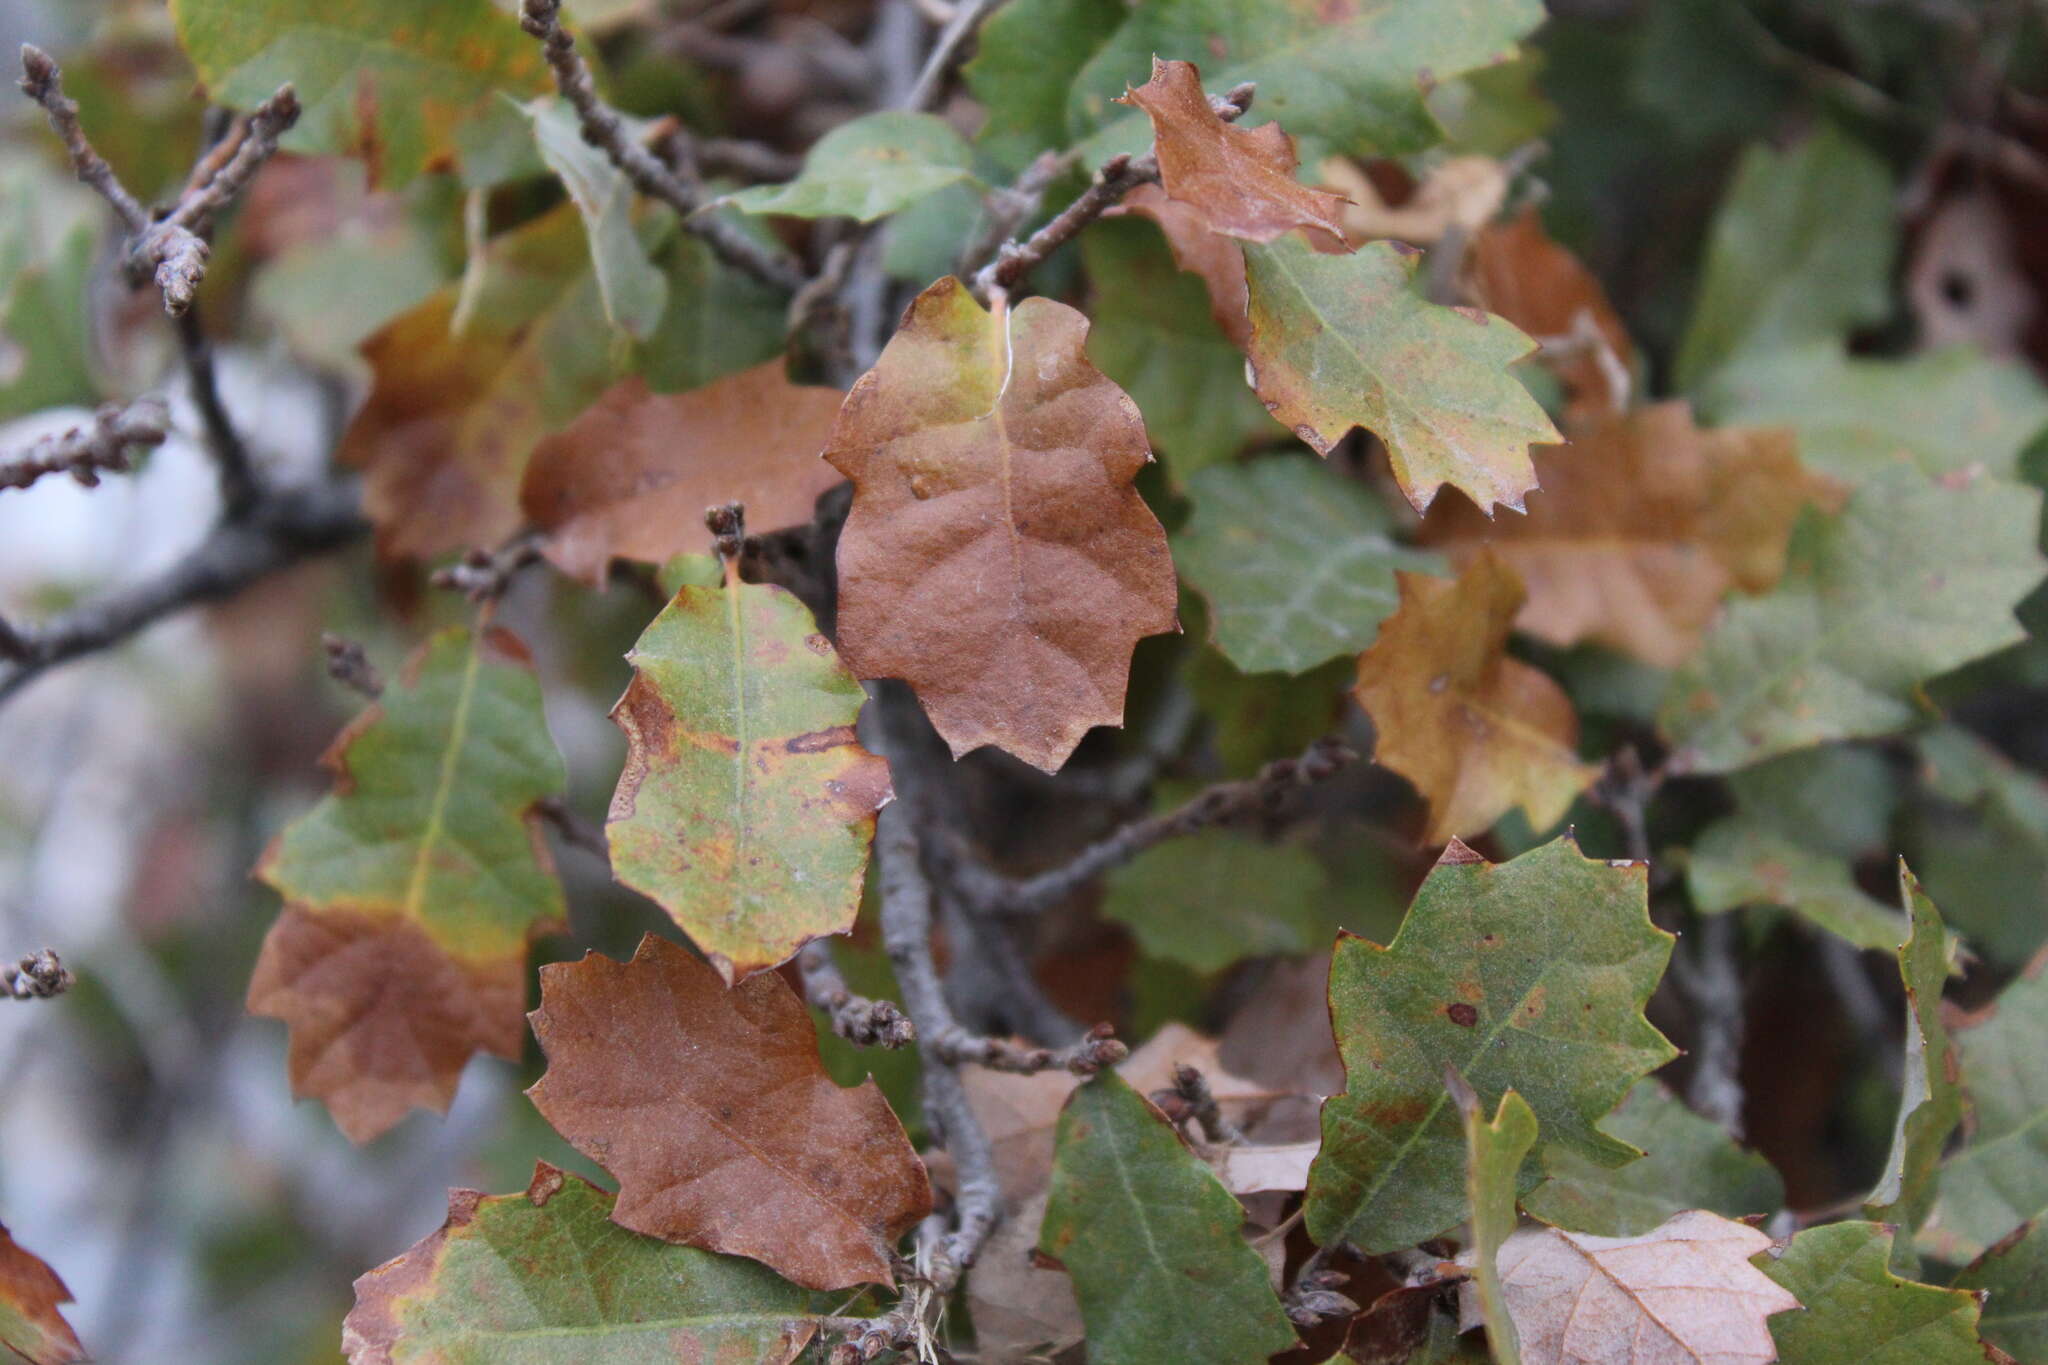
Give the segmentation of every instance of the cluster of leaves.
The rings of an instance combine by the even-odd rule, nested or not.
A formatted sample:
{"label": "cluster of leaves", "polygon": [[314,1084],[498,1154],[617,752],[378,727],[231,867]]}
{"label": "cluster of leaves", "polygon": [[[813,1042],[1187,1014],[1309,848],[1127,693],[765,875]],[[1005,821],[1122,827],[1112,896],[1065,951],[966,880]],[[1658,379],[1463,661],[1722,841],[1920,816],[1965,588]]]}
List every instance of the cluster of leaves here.
{"label": "cluster of leaves", "polygon": [[[2040,666],[2024,602],[2048,572],[2029,454],[2048,396],[2020,364],[1957,347],[1886,358],[1851,342],[1891,309],[1892,171],[1844,126],[1745,153],[1714,219],[1667,386],[1586,267],[1545,232],[1515,153],[1541,125],[1532,1],[1013,0],[982,20],[949,115],[892,107],[840,122],[780,181],[692,184],[693,213],[655,202],[640,162],[674,130],[610,111],[541,0],[518,22],[487,0],[172,0],[178,42],[214,101],[246,108],[289,81],[304,108],[280,173],[357,158],[421,262],[341,301],[268,266],[253,290],[311,362],[360,353],[370,390],[341,440],[389,579],[450,553],[547,560],[574,612],[605,588],[655,588],[612,719],[626,737],[601,841],[613,877],[669,916],[628,961],[530,962],[568,913],[548,831],[577,820],[535,659],[492,602],[430,636],[328,750],[332,793],[280,831],[255,871],[284,902],[248,984],[247,1008],[289,1026],[290,1082],[359,1143],[450,1102],[475,1054],[547,1057],[532,1104],[616,1189],[540,1163],[524,1194],[455,1192],[443,1228],[359,1280],[342,1339],[350,1362],[1042,1358],[1124,1362],[1783,1361],[2048,1359],[2048,976],[2021,968],[2047,941],[2048,785],[1956,719],[1972,689]],[[1675,933],[1736,925],[1827,955],[1882,950],[1906,1018],[1887,1156],[1868,1189],[1819,1214],[1740,1140],[1740,961],[1680,954]],[[1019,953],[1013,922],[1057,907],[1140,958],[1123,1001],[1139,1049],[1065,1023]],[[1052,782],[1135,769],[1160,811],[1050,858],[994,827]],[[51,1271],[7,1241],[0,1340],[33,1361],[79,1360]],[[817,294],[858,260],[908,302],[877,354]],[[1010,970],[1007,1004],[944,996],[931,955],[935,899],[950,969]],[[920,1063],[845,1087],[847,1042],[902,1044]],[[12,412],[78,395],[40,367],[0,393]],[[1332,781],[1334,743],[1285,758],[1334,730],[1376,765]],[[458,220],[468,236],[459,279],[436,252]],[[818,275],[789,298],[778,263],[802,258]],[[970,812],[961,774],[998,793]]]}

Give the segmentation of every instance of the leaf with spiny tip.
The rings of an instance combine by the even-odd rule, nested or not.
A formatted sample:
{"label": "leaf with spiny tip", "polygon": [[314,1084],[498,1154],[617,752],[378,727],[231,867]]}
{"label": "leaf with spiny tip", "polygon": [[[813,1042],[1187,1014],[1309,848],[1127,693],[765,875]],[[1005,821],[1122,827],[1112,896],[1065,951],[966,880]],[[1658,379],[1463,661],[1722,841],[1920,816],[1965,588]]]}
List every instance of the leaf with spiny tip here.
{"label": "leaf with spiny tip", "polygon": [[628,654],[636,675],[612,713],[630,747],[610,808],[607,831],[615,877],[656,900],[730,981],[781,964],[813,938],[846,932],[855,921],[878,810],[892,795],[887,764],[861,746],[854,730],[864,695],[800,601],[780,587],[742,583],[734,576],[721,588],[682,586]]}
{"label": "leaf with spiny tip", "polygon": [[[1566,836],[1497,866],[1454,840],[1422,886],[1390,947],[1347,935],[1337,941],[1328,998],[1348,1085],[1322,1109],[1323,1146],[1310,1176],[1307,1227],[1319,1246],[1348,1239],[1371,1254],[1412,1245],[1445,1232],[1466,1217],[1466,1140],[1442,1079],[1445,1066],[1455,1067],[1485,1105],[1496,1105],[1509,1088],[1519,1092],[1540,1124],[1544,1140],[1604,1165],[1620,1165],[1641,1153],[1596,1127],[1636,1080],[1677,1054],[1642,1011],[1663,971],[1674,940],[1648,920],[1645,867],[1586,858]],[[1529,1188],[1538,1174],[1530,1162],[1518,1182]]]}

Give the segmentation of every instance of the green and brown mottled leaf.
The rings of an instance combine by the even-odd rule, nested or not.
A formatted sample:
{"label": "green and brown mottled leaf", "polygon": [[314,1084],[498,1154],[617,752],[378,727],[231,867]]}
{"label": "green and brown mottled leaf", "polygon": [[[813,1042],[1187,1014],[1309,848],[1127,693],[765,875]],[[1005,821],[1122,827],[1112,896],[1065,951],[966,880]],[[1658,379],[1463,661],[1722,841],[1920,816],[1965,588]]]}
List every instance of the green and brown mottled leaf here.
{"label": "green and brown mottled leaf", "polygon": [[497,1196],[454,1189],[444,1225],[400,1255],[356,1280],[356,1304],[343,1323],[343,1351],[351,1365],[569,1365],[573,1362],[694,1361],[710,1365],[787,1365],[815,1335],[810,1294],[751,1261],[668,1244],[608,1222],[614,1196],[542,1161],[525,1193]]}
{"label": "green and brown mottled leaf", "polygon": [[62,1316],[61,1307],[73,1300],[62,1280],[43,1260],[19,1245],[5,1228],[0,1226],[0,1349],[25,1365],[81,1365],[89,1359],[75,1333]]}
{"label": "green and brown mottled leaf", "polygon": [[682,586],[628,654],[636,675],[612,713],[630,744],[606,825],[615,877],[659,902],[730,982],[783,962],[813,938],[847,931],[856,917],[877,811],[891,796],[887,764],[859,745],[854,727],[864,696],[800,601],[780,587],[740,583],[735,576],[722,588]]}
{"label": "green and brown mottled leaf", "polygon": [[865,1282],[893,1283],[890,1254],[896,1240],[930,1211],[931,1189],[923,1166],[873,1079],[849,1089],[836,1085],[823,1068],[810,1015],[780,975],[765,972],[731,986],[686,949],[649,933],[628,964],[595,954],[542,969],[541,1005],[530,1017],[549,1069],[527,1093],[562,1136],[618,1179],[621,1193],[612,1220],[634,1231],[761,1261],[798,1285],[838,1290]]}
{"label": "green and brown mottled leaf", "polygon": [[1444,484],[1457,488],[1489,515],[1498,503],[1520,511],[1537,481],[1528,447],[1559,440],[1557,429],[1507,366],[1533,352],[1534,342],[1506,321],[1477,310],[1449,308],[1425,301],[1410,287],[1418,257],[1388,242],[1374,242],[1346,256],[1320,253],[1296,235],[1245,247],[1252,331],[1247,353],[1253,387],[1275,417],[1325,456],[1355,427],[1365,427],[1385,442],[1397,483],[1418,511],[1427,510]]}
{"label": "green and brown mottled leaf", "polygon": [[173,0],[171,11],[179,40],[214,102],[249,108],[289,81],[305,111],[284,144],[289,150],[356,155],[367,163],[373,183],[402,186],[424,170],[449,168],[460,157],[466,173],[476,177],[491,139],[523,138],[523,119],[497,97],[543,94],[551,83],[540,45],[521,32],[516,21],[490,0],[436,0],[428,7],[411,0],[330,0],[315,6],[298,0]]}
{"label": "green and brown mottled leaf", "polygon": [[284,898],[284,911],[266,937],[247,994],[249,1011],[288,1023],[293,1093],[320,1098],[349,1138],[361,1143],[387,1130],[415,1106],[446,1111],[466,1062],[479,1050],[516,1061],[524,1049],[528,940],[562,921],[565,901],[534,812],[537,803],[562,791],[567,775],[547,729],[540,686],[523,645],[506,630],[450,628],[430,638],[381,697],[342,732],[324,759],[335,775],[335,791],[276,836],[255,872]]}
{"label": "green and brown mottled leaf", "polygon": [[1132,484],[1150,456],[1142,420],[1130,398],[1085,358],[1086,318],[1043,296],[986,311],[950,276],[919,294],[873,369],[853,385],[825,456],[854,483],[853,503],[838,545],[840,648],[858,677],[906,680],[955,756],[990,743],[1046,771],[1058,771],[1090,727],[1121,724],[1133,647],[1140,638],[1176,629],[1176,585],[1165,533]]}
{"label": "green and brown mottled leaf", "polygon": [[2027,1362],[2048,1358],[2048,1234],[2043,1231],[2048,1224],[2029,1223],[1988,1251],[1955,1279],[1953,1288],[1971,1290],[1985,1298],[1978,1325],[1984,1340]]}
{"label": "green and brown mottled leaf", "polygon": [[[1323,1147],[1309,1178],[1308,1232],[1320,1246],[1346,1239],[1375,1254],[1440,1235],[1465,1217],[1466,1136],[1443,1081],[1446,1066],[1462,1074],[1484,1105],[1496,1105],[1509,1088],[1520,1093],[1541,1125],[1544,1140],[1601,1165],[1620,1165],[1641,1153],[1596,1126],[1638,1079],[1677,1053],[1641,1012],[1670,955],[1672,938],[1648,920],[1644,865],[1589,859],[1567,836],[1495,866],[1454,840],[1423,884],[1390,947],[1349,935],[1339,939],[1329,979],[1331,1012],[1348,1086],[1322,1108]],[[1521,1176],[1524,1188],[1536,1183],[1533,1164]]]}
{"label": "green and brown mottled leaf", "polygon": [[1242,1237],[1243,1209],[1154,1106],[1113,1071],[1104,1071],[1074,1091],[1060,1114],[1051,1184],[1038,1250],[1064,1266],[1070,1275],[1087,1331],[1089,1360],[1097,1365],[1241,1365],[1293,1347],[1296,1339],[1259,1256]]}

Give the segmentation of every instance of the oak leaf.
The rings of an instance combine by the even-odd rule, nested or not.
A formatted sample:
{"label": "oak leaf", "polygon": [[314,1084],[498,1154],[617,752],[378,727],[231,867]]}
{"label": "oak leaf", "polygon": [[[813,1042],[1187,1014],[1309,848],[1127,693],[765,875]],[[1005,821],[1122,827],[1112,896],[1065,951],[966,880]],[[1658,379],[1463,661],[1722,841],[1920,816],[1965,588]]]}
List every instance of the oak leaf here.
{"label": "oak leaf", "polygon": [[1826,495],[1832,487],[1801,470],[1788,432],[1769,428],[1699,432],[1685,403],[1673,402],[1590,420],[1573,431],[1570,445],[1538,447],[1534,461],[1541,488],[1530,495],[1526,517],[1494,520],[1465,504],[1439,504],[1424,523],[1421,539],[1467,564],[1485,545],[1515,570],[1529,592],[1515,627],[1555,645],[1600,642],[1660,668],[1675,667],[1691,654],[1731,588],[1753,594],[1768,589],[1781,573],[1792,526],[1803,506]]}
{"label": "oak leaf", "polygon": [[[1467,1136],[1445,1087],[1445,1068],[1456,1068],[1485,1106],[1496,1105],[1510,1088],[1519,1093],[1540,1125],[1546,1146],[1561,1146],[1601,1166],[1620,1166],[1641,1153],[1597,1126],[1636,1081],[1677,1053],[1642,1014],[1669,958],[1673,938],[1649,922],[1645,865],[1588,858],[1565,836],[1496,866],[1454,841],[1425,880],[1390,946],[1347,935],[1337,942],[1330,977],[1330,1013],[1346,1072],[1345,1090],[1322,1106],[1322,1148],[1310,1177],[1306,1208],[1308,1233],[1322,1247],[1347,1239],[1374,1254],[1437,1237],[1467,1216]],[[1519,1185],[1535,1184],[1534,1165],[1523,1166]]]}
{"label": "oak leaf", "polygon": [[628,964],[595,954],[542,969],[541,1005],[529,1018],[548,1060],[548,1072],[527,1092],[561,1136],[617,1178],[621,1188],[612,1221],[637,1232],[761,1261],[794,1283],[817,1289],[839,1289],[866,1282],[893,1283],[889,1254],[895,1241],[930,1210],[931,1194],[924,1168],[874,1081],[843,1090],[826,1075],[806,1008],[780,976],[763,972],[728,989],[720,975],[681,946],[649,934]]}
{"label": "oak leaf", "polygon": [[1787,1245],[1755,1260],[1764,1274],[1799,1300],[1805,1311],[1773,1319],[1769,1325],[1780,1365],[1861,1365],[1865,1362],[1910,1362],[1914,1365],[2015,1365],[2011,1358],[1980,1340],[1980,1297],[1966,1288],[1945,1289],[1900,1277],[1890,1268],[1902,1258],[1894,1246],[1894,1229],[1882,1224],[1848,1221],[1803,1229]]}
{"label": "oak leaf", "polygon": [[1559,376],[1576,410],[1618,412],[1628,405],[1634,356],[1632,340],[1597,278],[1583,262],[1548,236],[1533,206],[1509,220],[1484,226],[1473,238],[1468,256],[1470,287],[1477,303],[1535,338],[1558,343],[1545,349],[1544,360]]}
{"label": "oak leaf", "polygon": [[988,313],[950,276],[919,295],[873,369],[854,384],[834,428],[826,458],[854,482],[853,504],[839,542],[839,646],[858,677],[906,680],[955,755],[991,743],[1046,771],[1057,771],[1091,726],[1121,724],[1132,649],[1139,638],[1176,629],[1174,574],[1164,532],[1131,483],[1151,456],[1136,405],[1083,354],[1087,319],[1067,306],[1038,296]]}
{"label": "oak leaf", "polygon": [[525,1193],[490,1197],[473,1190],[451,1190],[444,1226],[355,1282],[356,1304],[343,1323],[343,1351],[351,1365],[451,1365],[515,1359],[525,1365],[565,1365],[602,1359],[744,1360],[755,1365],[787,1365],[815,1335],[808,1294],[754,1263],[640,1236],[606,1221],[614,1197],[579,1177],[540,1161]]}
{"label": "oak leaf", "polygon": [[733,501],[744,504],[749,529],[764,532],[809,521],[816,496],[839,480],[819,456],[842,398],[835,389],[790,384],[778,359],[683,393],[654,395],[637,375],[614,386],[564,429],[539,441],[526,467],[520,491],[521,509],[547,536],[543,551],[562,572],[600,587],[613,557],[660,563],[677,554],[711,548],[702,513],[707,506]]}
{"label": "oak leaf", "polygon": [[77,1336],[62,1316],[61,1307],[73,1300],[62,1280],[43,1260],[19,1245],[5,1227],[0,1227],[0,1346],[9,1358],[30,1365],[82,1365],[88,1358]]}
{"label": "oak leaf", "polygon": [[1443,485],[1456,486],[1489,514],[1497,502],[1518,510],[1537,482],[1527,447],[1557,440],[1556,430],[1541,407],[1506,367],[1535,349],[1529,338],[1507,322],[1477,310],[1448,308],[1425,301],[1410,289],[1417,253],[1384,241],[1371,243],[1346,256],[1322,254],[1295,236],[1245,248],[1252,336],[1247,352],[1252,385],[1272,413],[1325,456],[1354,427],[1365,427],[1383,440],[1397,481],[1416,510],[1425,512]]}
{"label": "oak leaf", "polygon": [[1248,287],[1243,252],[1237,240],[1212,230],[1200,209],[1169,197],[1160,186],[1144,183],[1126,194],[1121,202],[1104,213],[1106,217],[1139,216],[1152,220],[1159,228],[1180,270],[1198,276],[1208,293],[1211,315],[1224,335],[1242,351],[1250,345],[1251,325],[1248,310]]}
{"label": "oak leaf", "polygon": [[1151,120],[1162,186],[1169,198],[1196,209],[1210,232],[1261,243],[1295,229],[1317,229],[1341,240],[1340,196],[1308,188],[1296,178],[1298,159],[1293,141],[1275,122],[1248,129],[1225,122],[1212,107],[1194,63],[1161,59],[1154,57],[1149,82],[1131,89],[1118,101],[1141,108]]}
{"label": "oak leaf", "polygon": [[1506,654],[1507,638],[1525,595],[1513,569],[1490,550],[1481,550],[1455,581],[1408,573],[1397,574],[1402,605],[1380,625],[1378,640],[1359,658],[1355,696],[1374,721],[1378,737],[1374,760],[1409,779],[1431,807],[1428,839],[1433,842],[1485,831],[1509,808],[1520,807],[1539,832],[1554,825],[1599,772],[1574,756],[1578,720],[1566,695],[1546,674]]}
{"label": "oak leaf", "polygon": [[562,922],[565,902],[534,812],[537,803],[563,789],[566,773],[547,731],[540,687],[523,645],[507,631],[452,628],[433,637],[410,659],[398,681],[342,732],[323,759],[336,775],[334,792],[275,838],[254,871],[285,898],[285,909],[266,937],[246,995],[249,1012],[282,1020],[291,1027],[289,1062],[294,1094],[320,1097],[349,1138],[362,1143],[393,1126],[414,1106],[446,1111],[467,1060],[481,1050],[516,1062],[523,1052],[528,940]]}
{"label": "oak leaf", "polygon": [[611,714],[628,739],[628,755],[610,806],[607,831],[615,877],[659,902],[729,981],[784,962],[811,939],[853,927],[878,810],[891,796],[887,764],[858,744],[854,728],[864,696],[800,601],[779,587],[729,581],[721,589],[685,585],[648,627],[628,657],[636,675]]}
{"label": "oak leaf", "polygon": [[1772,1245],[1767,1235],[1704,1210],[1682,1211],[1646,1235],[1611,1239],[1539,1226],[1516,1231],[1501,1248],[1497,1260],[1504,1298],[1520,1340],[1522,1365],[1569,1365],[1588,1360],[1612,1361],[1617,1365],[1764,1365],[1778,1358],[1768,1317],[1802,1307],[1799,1300],[1748,1261]]}
{"label": "oak leaf", "polygon": [[1902,858],[1897,868],[1901,898],[1912,930],[1896,952],[1907,1009],[1907,1025],[1902,1065],[1902,1094],[1891,1149],[1883,1173],[1863,1208],[1868,1219],[1904,1227],[1909,1234],[1923,1222],[1935,1198],[1941,1156],[1964,1114],[1959,1057],[1943,1017],[1942,995],[1951,966],[1951,949],[1940,913]]}
{"label": "oak leaf", "polygon": [[1076,1089],[1061,1112],[1049,1197],[1038,1246],[1069,1270],[1087,1331],[1089,1360],[1114,1365],[1165,1360],[1226,1365],[1265,1358],[1295,1345],[1295,1337],[1258,1254],[1241,1235],[1244,1210],[1148,1100],[1114,1072],[1102,1072]]}

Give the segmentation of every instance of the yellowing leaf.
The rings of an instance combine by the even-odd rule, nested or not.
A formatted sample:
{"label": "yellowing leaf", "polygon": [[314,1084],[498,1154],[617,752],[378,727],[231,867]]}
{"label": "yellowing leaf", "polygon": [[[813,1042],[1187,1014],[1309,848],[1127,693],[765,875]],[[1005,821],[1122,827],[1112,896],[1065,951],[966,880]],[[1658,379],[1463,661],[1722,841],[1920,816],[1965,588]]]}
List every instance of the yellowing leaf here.
{"label": "yellowing leaf", "polygon": [[1534,463],[1542,486],[1530,496],[1526,517],[1488,519],[1465,504],[1439,505],[1425,523],[1422,538],[1467,563],[1485,545],[1518,573],[1529,593],[1516,627],[1561,647],[1589,640],[1608,645],[1658,667],[1673,668],[1692,653],[1730,588],[1760,593],[1777,580],[1794,520],[1803,506],[1829,487],[1801,470],[1788,433],[1774,430],[1698,431],[1685,403],[1668,403],[1588,422],[1567,445],[1539,447]]}
{"label": "yellowing leaf", "polygon": [[1606,1238],[1545,1227],[1525,1228],[1508,1238],[1498,1257],[1504,1297],[1520,1338],[1522,1365],[1573,1365],[1593,1359],[1618,1365],[1764,1365],[1778,1358],[1767,1318],[1799,1308],[1800,1301],[1748,1262],[1771,1245],[1764,1233],[1705,1211],[1680,1212],[1650,1233],[1630,1238]]}
{"label": "yellowing leaf", "polygon": [[1355,694],[1377,729],[1376,761],[1409,779],[1432,808],[1428,836],[1432,843],[1485,831],[1509,808],[1521,807],[1539,832],[1554,825],[1599,772],[1574,757],[1577,721],[1567,696],[1547,675],[1505,653],[1506,641],[1525,596],[1513,570],[1490,551],[1481,551],[1455,582],[1421,575],[1397,573],[1402,605],[1380,625],[1378,640],[1360,657]]}
{"label": "yellowing leaf", "polygon": [[847,931],[856,917],[876,813],[891,795],[887,764],[858,744],[854,727],[864,696],[798,599],[779,587],[742,584],[734,578],[721,588],[684,586],[645,631],[629,657],[636,675],[612,713],[630,743],[607,823],[614,875],[659,902],[729,981],[780,964],[812,938]]}
{"label": "yellowing leaf", "polygon": [[629,964],[596,955],[543,968],[541,1005],[532,1015],[533,1030],[547,1055],[549,1070],[528,1093],[561,1135],[620,1180],[620,1195],[611,1220],[634,1231],[761,1261],[799,1285],[826,1290],[892,1280],[888,1254],[896,1239],[930,1211],[930,1190],[923,1167],[874,1081],[843,1090],[824,1071],[805,1006],[777,974],[761,974],[731,987],[685,949],[649,934]]}
{"label": "yellowing leaf", "polygon": [[352,1365],[482,1365],[487,1362],[551,1365],[630,1359],[746,1360],[751,1365],[787,1365],[814,1335],[808,1294],[754,1263],[640,1236],[607,1221],[614,1198],[581,1178],[540,1162],[525,1193],[490,1197],[473,1190],[451,1190],[446,1222],[410,1249],[355,1281],[356,1304],[343,1323],[343,1351]]}
{"label": "yellowing leaf", "polygon": [[479,1050],[516,1061],[524,1050],[528,939],[561,921],[565,903],[533,807],[563,788],[566,773],[546,728],[540,688],[523,645],[506,631],[441,631],[410,659],[400,679],[338,737],[325,759],[336,775],[335,791],[274,839],[255,872],[285,898],[284,911],[265,939],[248,991],[248,1010],[291,1025],[290,1068],[294,1093],[321,1098],[348,1137],[361,1143],[387,1130],[415,1106],[446,1111],[466,1062]]}
{"label": "yellowing leaf", "polygon": [[1521,511],[1525,495],[1537,486],[1528,446],[1559,439],[1552,422],[1507,367],[1534,349],[1528,337],[1501,319],[1476,310],[1447,308],[1427,302],[1410,289],[1416,254],[1381,241],[1345,256],[1321,254],[1295,236],[1245,248],[1252,333],[1247,353],[1254,387],[1274,415],[1324,455],[1355,426],[1366,427],[1385,442],[1396,479],[1417,511],[1426,510],[1444,484],[1458,488],[1489,514],[1497,502]]}
{"label": "yellowing leaf", "polygon": [[542,440],[534,449],[520,489],[520,507],[548,535],[544,552],[563,572],[600,587],[613,557],[660,563],[679,553],[709,550],[712,540],[702,518],[707,507],[737,500],[744,505],[749,530],[767,531],[808,522],[817,496],[839,479],[819,456],[842,398],[835,389],[790,384],[778,359],[681,394],[652,394],[638,377],[617,384],[566,428]]}
{"label": "yellowing leaf", "polygon": [[1213,109],[1193,63],[1154,58],[1149,82],[1128,92],[1120,101],[1141,108],[1152,122],[1162,185],[1168,197],[1195,208],[1210,231],[1254,242],[1267,242],[1296,228],[1319,230],[1341,240],[1344,231],[1337,217],[1341,198],[1301,185],[1295,174],[1299,162],[1292,139],[1274,122],[1247,129],[1224,122]]}
{"label": "yellowing leaf", "polygon": [[[1444,1085],[1445,1067],[1455,1068],[1486,1106],[1515,1089],[1541,1124],[1544,1140],[1604,1166],[1619,1165],[1641,1154],[1596,1126],[1639,1078],[1676,1054],[1641,1012],[1669,957],[1672,939],[1648,920],[1645,866],[1586,858],[1564,837],[1496,866],[1454,841],[1423,884],[1390,946],[1348,935],[1338,940],[1330,974],[1329,1007],[1345,1069],[1346,1089],[1323,1105],[1322,1150],[1310,1175],[1307,1228],[1319,1246],[1349,1239],[1371,1254],[1412,1245],[1445,1232],[1467,1216],[1467,1136]],[[1534,1166],[1524,1166],[1520,1186],[1535,1184]]]}
{"label": "yellowing leaf", "polygon": [[854,482],[854,501],[839,543],[839,646],[860,678],[904,678],[955,755],[991,743],[1046,771],[1057,771],[1091,726],[1121,724],[1132,649],[1139,638],[1175,629],[1176,586],[1164,532],[1131,483],[1150,456],[1137,407],[1083,353],[1087,320],[1071,308],[1038,296],[990,314],[949,276],[919,295],[875,366],[848,394],[825,456]]}

